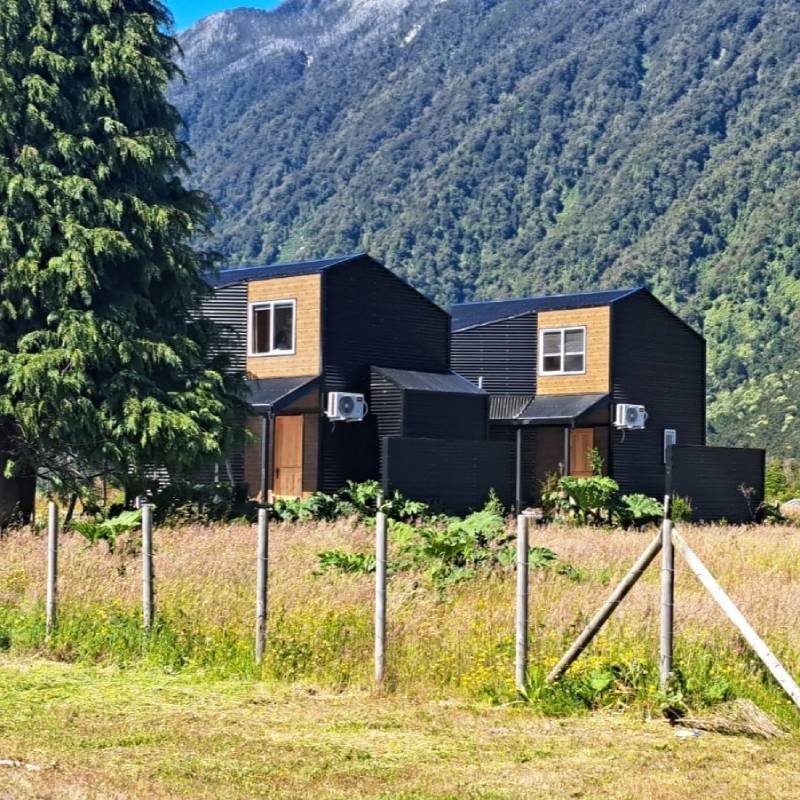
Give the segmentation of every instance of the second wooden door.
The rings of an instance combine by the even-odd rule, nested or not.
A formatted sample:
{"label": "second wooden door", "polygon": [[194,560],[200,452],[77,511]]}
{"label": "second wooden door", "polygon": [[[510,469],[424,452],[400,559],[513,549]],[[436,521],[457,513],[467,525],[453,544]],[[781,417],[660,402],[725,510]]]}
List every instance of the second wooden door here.
{"label": "second wooden door", "polygon": [[276,416],[275,421],[275,427],[273,489],[274,495],[279,496],[300,497],[302,493],[303,477],[302,473],[303,457],[303,416]]}
{"label": "second wooden door", "polygon": [[575,477],[590,477],[592,473],[591,452],[594,446],[594,428],[577,428],[572,430],[571,435],[570,460],[570,474]]}

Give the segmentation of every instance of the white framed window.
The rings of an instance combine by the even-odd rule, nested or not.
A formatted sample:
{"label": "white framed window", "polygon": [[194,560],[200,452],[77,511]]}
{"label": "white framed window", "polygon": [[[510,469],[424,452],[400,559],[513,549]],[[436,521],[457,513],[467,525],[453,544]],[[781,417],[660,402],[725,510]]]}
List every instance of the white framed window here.
{"label": "white framed window", "polygon": [[551,328],[540,330],[539,353],[539,371],[541,375],[568,375],[585,373],[586,367],[586,326],[577,326],[573,327]]}
{"label": "white framed window", "polygon": [[248,355],[253,356],[292,355],[295,351],[295,330],[296,300],[272,301],[251,303],[249,307],[248,332]]}

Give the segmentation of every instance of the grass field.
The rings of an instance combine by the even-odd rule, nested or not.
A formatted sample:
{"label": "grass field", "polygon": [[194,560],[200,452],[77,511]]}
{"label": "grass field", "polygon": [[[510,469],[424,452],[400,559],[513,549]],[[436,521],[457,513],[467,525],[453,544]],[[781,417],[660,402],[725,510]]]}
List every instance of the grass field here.
{"label": "grass field", "polygon": [[0,766],[0,796],[22,800],[30,798],[382,798],[386,800],[458,800],[470,798],[648,798],[652,800],[684,800],[688,797],[793,799],[800,796],[797,737],[767,742],[705,734],[698,739],[679,739],[667,723],[633,714],[604,712],[551,720],[525,709],[455,701],[413,700],[395,695],[382,697],[352,690],[340,693],[230,679],[217,680],[195,673],[175,676],[156,671],[90,667],[31,660],[4,659],[0,661],[0,758],[17,759],[43,768],[35,772]]}
{"label": "grass field", "polygon": [[[373,538],[369,527],[338,524],[275,525],[271,532],[269,649],[263,669],[252,665],[255,534],[248,526],[193,527],[156,533],[158,628],[148,640],[140,634],[140,568],[135,536],[109,549],[70,535],[62,540],[59,627],[50,641],[45,641],[43,619],[44,539],[33,531],[14,533],[0,542],[0,756],[48,767],[40,772],[0,766],[0,797],[380,797],[386,798],[533,797],[800,797],[797,763],[800,717],[687,570],[679,566],[677,585],[676,686],[667,697],[657,691],[658,569],[655,565],[562,684],[548,688],[544,675],[652,535],[554,527],[536,529],[534,545],[550,547],[571,570],[545,569],[532,572],[530,703],[516,704],[513,682],[514,571],[499,569],[442,589],[422,573],[394,575],[390,580],[388,682],[381,696],[372,691],[372,576],[320,574],[316,553],[333,547],[366,553]],[[800,643],[795,636],[800,612],[800,533],[793,527],[734,528],[686,528],[683,534],[791,671],[800,674]],[[661,715],[665,705],[702,714],[734,696],[753,700],[787,731],[787,738],[764,743],[712,734],[679,740]]]}

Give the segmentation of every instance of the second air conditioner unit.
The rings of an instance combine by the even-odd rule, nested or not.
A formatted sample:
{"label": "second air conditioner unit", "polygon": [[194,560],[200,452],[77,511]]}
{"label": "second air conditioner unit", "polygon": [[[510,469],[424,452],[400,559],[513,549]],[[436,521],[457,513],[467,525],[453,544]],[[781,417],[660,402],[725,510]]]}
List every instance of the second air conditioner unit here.
{"label": "second air conditioner unit", "polygon": [[354,422],[362,421],[367,414],[368,408],[363,394],[342,392],[330,392],[328,395],[328,402],[326,411],[326,415],[331,421]]}

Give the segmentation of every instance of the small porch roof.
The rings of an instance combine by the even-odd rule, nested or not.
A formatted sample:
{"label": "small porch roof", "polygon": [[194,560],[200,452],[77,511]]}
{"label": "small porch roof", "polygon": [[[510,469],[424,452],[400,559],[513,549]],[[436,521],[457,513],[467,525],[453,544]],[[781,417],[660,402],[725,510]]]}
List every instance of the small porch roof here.
{"label": "small porch roof", "polygon": [[607,394],[598,394],[520,396],[496,396],[492,398],[490,414],[492,421],[514,425],[576,425],[582,418],[611,404],[611,395]]}
{"label": "small porch roof", "polygon": [[311,376],[266,378],[247,380],[249,403],[258,414],[275,414],[285,409],[317,387],[320,376]]}
{"label": "small porch roof", "polygon": [[402,389],[413,391],[425,391],[441,393],[459,394],[486,395],[484,391],[457,373],[451,372],[437,373],[397,369],[373,366],[372,370],[382,375],[392,383]]}

